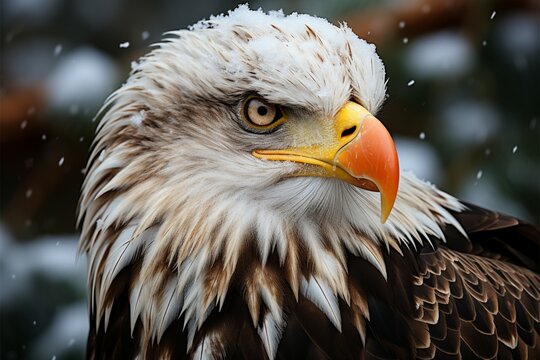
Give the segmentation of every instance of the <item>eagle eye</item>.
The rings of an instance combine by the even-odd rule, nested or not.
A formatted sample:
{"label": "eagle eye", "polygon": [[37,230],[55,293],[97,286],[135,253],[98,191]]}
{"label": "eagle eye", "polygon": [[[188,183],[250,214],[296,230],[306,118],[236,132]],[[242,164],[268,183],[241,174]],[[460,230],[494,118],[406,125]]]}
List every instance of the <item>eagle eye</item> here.
{"label": "eagle eye", "polygon": [[250,125],[263,130],[269,126],[274,124],[283,117],[280,108],[273,104],[271,104],[259,97],[251,97],[245,100],[242,110],[242,116]]}

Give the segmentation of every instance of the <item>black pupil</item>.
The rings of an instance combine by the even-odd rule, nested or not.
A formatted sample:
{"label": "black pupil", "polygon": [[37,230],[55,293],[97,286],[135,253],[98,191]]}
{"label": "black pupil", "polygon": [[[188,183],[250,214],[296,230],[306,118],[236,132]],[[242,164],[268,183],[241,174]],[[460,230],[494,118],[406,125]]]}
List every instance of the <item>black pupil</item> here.
{"label": "black pupil", "polygon": [[259,106],[257,109],[257,113],[261,116],[264,116],[268,114],[268,110],[267,107],[263,106]]}

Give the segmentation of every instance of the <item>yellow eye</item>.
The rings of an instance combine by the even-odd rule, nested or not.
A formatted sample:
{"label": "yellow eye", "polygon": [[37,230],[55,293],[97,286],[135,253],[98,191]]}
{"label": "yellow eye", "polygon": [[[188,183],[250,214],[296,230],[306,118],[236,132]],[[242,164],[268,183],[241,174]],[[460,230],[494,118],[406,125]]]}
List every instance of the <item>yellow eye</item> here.
{"label": "yellow eye", "polygon": [[279,108],[275,105],[267,103],[266,101],[257,97],[253,97],[246,100],[243,109],[243,115],[245,119],[254,125],[264,127],[272,124],[282,116]]}

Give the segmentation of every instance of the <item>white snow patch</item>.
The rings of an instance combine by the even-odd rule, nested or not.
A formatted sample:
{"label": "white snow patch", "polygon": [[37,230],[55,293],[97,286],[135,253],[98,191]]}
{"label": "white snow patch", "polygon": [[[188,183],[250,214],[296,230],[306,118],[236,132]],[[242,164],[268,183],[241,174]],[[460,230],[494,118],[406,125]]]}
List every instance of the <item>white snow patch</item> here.
{"label": "white snow patch", "polygon": [[118,71],[117,66],[109,56],[102,52],[93,48],[83,47],[66,54],[58,63],[56,67],[50,75],[45,85],[51,107],[58,110],[69,108],[74,104],[78,104],[81,108],[90,107],[97,107],[102,103],[106,95],[115,87],[118,76]]}
{"label": "white snow patch", "polygon": [[145,112],[144,110],[140,110],[139,112],[135,114],[130,117],[130,121],[136,126],[140,126],[145,117]]}
{"label": "white snow patch", "polygon": [[530,219],[529,215],[525,208],[509,197],[505,196],[503,191],[491,180],[489,176],[486,176],[482,181],[482,186],[475,186],[476,180],[471,178],[465,182],[458,192],[458,197],[468,202],[503,213],[512,215],[525,220]]}
{"label": "white snow patch", "polygon": [[411,43],[405,56],[405,64],[408,70],[415,76],[426,78],[445,78],[463,75],[467,73],[473,66],[475,62],[475,57],[474,52],[469,42],[463,35],[456,32],[447,31],[430,35],[417,39]]}
{"label": "white snow patch", "polygon": [[56,314],[49,327],[37,341],[32,345],[32,352],[36,355],[35,359],[41,357],[45,354],[61,354],[77,343],[81,346],[86,343],[86,337],[89,329],[88,322],[88,315],[86,302],[82,302],[64,308]]}
{"label": "white snow patch", "polygon": [[500,19],[497,23],[494,38],[501,55],[507,58],[511,55],[518,54],[522,56],[537,58],[540,48],[540,30],[539,32],[540,22],[535,14],[524,13],[516,13]]}
{"label": "white snow patch", "polygon": [[[0,262],[1,266],[0,277],[0,305],[15,301],[20,296],[30,290],[34,283],[35,274],[40,274],[41,277],[69,282],[81,291],[85,291],[86,277],[86,259],[82,258],[77,261],[77,255],[78,239],[76,235],[47,237],[42,237],[29,242],[21,243],[13,241],[11,236],[0,222]],[[13,281],[2,281],[8,275]],[[58,241],[62,241],[62,246],[55,246]]]}
{"label": "white snow patch", "polygon": [[436,127],[446,138],[458,144],[467,144],[482,143],[488,139],[496,135],[499,130],[501,121],[500,116],[495,107],[490,103],[470,100],[453,102],[449,104],[443,109],[440,117],[438,117],[438,121],[441,122],[441,126]]}
{"label": "white snow patch", "polygon": [[411,138],[398,136],[394,138],[399,157],[399,161],[401,169],[410,171],[420,178],[436,184],[440,179],[441,163],[439,157],[432,146],[428,143]]}
{"label": "white snow patch", "polygon": [[1,4],[3,4],[3,13],[5,10],[6,19],[2,19],[2,21],[13,20],[16,18],[24,19],[25,25],[30,28],[33,23],[44,23],[48,20],[50,20],[59,9],[62,3],[60,0],[7,0]]}

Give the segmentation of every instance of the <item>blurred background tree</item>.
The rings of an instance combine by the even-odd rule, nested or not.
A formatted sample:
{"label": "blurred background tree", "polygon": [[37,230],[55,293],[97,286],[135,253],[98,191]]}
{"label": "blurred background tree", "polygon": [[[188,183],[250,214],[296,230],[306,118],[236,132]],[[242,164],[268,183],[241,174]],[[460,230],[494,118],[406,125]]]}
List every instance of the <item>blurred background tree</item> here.
{"label": "blurred background tree", "polygon": [[[83,357],[87,324],[85,297],[85,259],[76,260],[76,205],[95,125],[93,118],[106,97],[125,80],[134,62],[168,30],[183,28],[211,14],[218,14],[238,6],[236,1],[200,0],[196,2],[173,0],[7,0],[1,3],[0,188],[0,359],[77,359]],[[538,1],[516,0],[497,1],[435,0],[310,0],[269,0],[252,2],[250,7],[309,13],[328,18],[335,23],[345,21],[361,37],[375,44],[387,68],[389,97],[379,117],[395,136],[402,167],[467,201],[515,215],[536,224],[540,223],[540,132],[538,123],[540,91],[540,7]]]}

